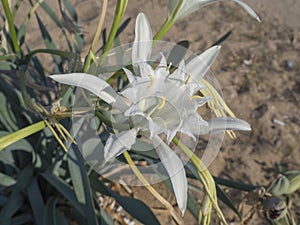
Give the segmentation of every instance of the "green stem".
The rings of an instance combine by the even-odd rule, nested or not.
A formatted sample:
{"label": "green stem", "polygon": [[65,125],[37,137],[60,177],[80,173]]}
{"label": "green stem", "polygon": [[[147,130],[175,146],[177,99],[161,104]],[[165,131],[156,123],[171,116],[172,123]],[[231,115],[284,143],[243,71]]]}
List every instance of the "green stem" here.
{"label": "green stem", "polygon": [[153,40],[157,40],[155,41],[162,39],[162,38],[171,28],[175,23],[175,18],[183,2],[183,0],[180,0],[177,5],[175,10],[174,11],[167,19],[161,27],[160,29],[154,37]]}
{"label": "green stem", "polygon": [[154,40],[158,41],[158,40],[162,39],[163,36],[170,30],[173,25],[174,25],[175,21],[171,18],[172,19],[167,19],[163,25],[162,25],[160,29],[156,34],[153,39]]}
{"label": "green stem", "polygon": [[125,12],[126,6],[127,6],[128,0],[118,0],[117,3],[115,14],[111,30],[107,41],[104,47],[102,55],[100,59],[100,65],[102,65],[105,61],[108,51],[110,50],[114,40],[119,27]]}
{"label": "green stem", "polygon": [[13,19],[9,5],[7,0],[1,0],[8,24],[9,28],[9,30],[13,44],[14,49],[14,53],[16,53],[17,57],[20,57],[20,49],[18,40],[15,28]]}
{"label": "green stem", "polygon": [[86,58],[85,61],[83,69],[83,71],[85,74],[88,70],[90,66],[91,62],[91,61],[93,58],[93,54],[90,50],[89,53]]}
{"label": "green stem", "polygon": [[43,122],[45,121],[41,121],[26,127],[17,131],[2,137],[0,137],[0,151],[2,150],[8,146],[18,141],[35,133],[45,128],[46,126],[47,125]]}

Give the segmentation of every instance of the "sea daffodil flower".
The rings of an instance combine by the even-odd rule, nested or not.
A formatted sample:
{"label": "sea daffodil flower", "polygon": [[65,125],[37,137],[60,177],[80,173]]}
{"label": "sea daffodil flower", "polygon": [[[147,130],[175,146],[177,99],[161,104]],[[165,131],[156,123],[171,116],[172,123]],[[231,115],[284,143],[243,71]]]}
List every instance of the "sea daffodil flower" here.
{"label": "sea daffodil flower", "polygon": [[[172,149],[168,145],[177,133],[183,133],[196,140],[196,136],[204,134],[213,133],[226,130],[250,130],[249,124],[242,120],[230,117],[216,118],[206,121],[198,114],[197,109],[208,101],[210,98],[201,97],[195,94],[200,90],[206,87],[199,82],[203,78],[209,67],[214,61],[220,50],[219,46],[212,47],[193,59],[187,64],[182,60],[177,69],[171,73],[167,64],[165,57],[161,53],[161,60],[158,66],[154,69],[151,65],[147,63],[151,54],[152,42],[152,34],[150,25],[145,15],[141,12],[137,18],[135,28],[135,39],[132,51],[132,62],[135,73],[125,68],[123,69],[126,74],[130,84],[118,93],[105,81],[93,75],[83,73],[63,74],[52,75],[51,78],[59,82],[70,85],[81,87],[90,91],[122,113],[124,117],[123,122],[128,123],[128,129],[123,129],[111,134],[106,143],[104,150],[104,156],[107,161],[121,154],[126,150],[131,149],[140,135],[149,139],[152,143],[171,180],[174,192],[179,207],[183,215],[186,208],[187,202],[187,180],[183,164],[180,159]],[[167,138],[165,143],[162,138],[163,134]]]}
{"label": "sea daffodil flower", "polygon": [[[177,21],[187,16],[201,8],[205,6],[216,2],[222,1],[224,0],[169,0],[168,5],[168,14],[169,18],[172,17],[174,21]],[[234,2],[238,4],[251,16],[258,21],[260,21],[259,17],[258,16],[254,11],[254,10],[247,5],[247,4],[239,0],[231,0]]]}

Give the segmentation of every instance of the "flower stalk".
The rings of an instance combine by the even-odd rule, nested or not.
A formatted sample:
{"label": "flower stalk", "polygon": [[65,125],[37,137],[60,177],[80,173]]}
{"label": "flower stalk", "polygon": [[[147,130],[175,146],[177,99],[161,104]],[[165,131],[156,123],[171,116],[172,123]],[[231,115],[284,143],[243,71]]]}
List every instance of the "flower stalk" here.
{"label": "flower stalk", "polygon": [[128,0],[118,0],[117,3],[115,14],[111,30],[107,41],[104,47],[100,60],[100,65],[102,65],[105,61],[105,59],[109,50],[110,50],[116,35],[117,31],[119,27],[125,12],[127,6]]}

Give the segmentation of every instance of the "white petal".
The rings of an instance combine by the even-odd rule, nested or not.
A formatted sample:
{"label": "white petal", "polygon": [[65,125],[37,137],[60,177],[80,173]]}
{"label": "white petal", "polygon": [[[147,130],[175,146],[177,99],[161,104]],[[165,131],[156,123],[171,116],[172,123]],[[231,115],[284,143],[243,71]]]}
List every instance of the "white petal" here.
{"label": "white petal", "polygon": [[161,60],[155,71],[155,76],[158,77],[166,78],[169,73],[168,69],[167,68],[167,62],[165,56],[161,53],[160,52],[161,56]]}
{"label": "white petal", "polygon": [[188,77],[186,71],[185,64],[184,60],[181,60],[178,67],[169,77],[171,79],[179,80],[183,82],[185,82],[186,81]]}
{"label": "white petal", "polygon": [[170,149],[168,145],[163,142],[162,141],[159,137],[155,135],[152,139],[153,144],[156,148],[156,152],[165,168],[168,173],[169,177],[170,177],[174,192],[178,206],[181,211],[182,215],[184,214],[186,208],[187,202],[187,190],[188,192],[186,175],[184,167],[180,159],[175,153],[172,149]]}
{"label": "white petal", "polygon": [[106,144],[104,148],[104,155],[105,161],[108,161],[115,157],[116,157],[121,154],[126,150],[130,150],[131,147],[136,141],[137,130],[136,129],[133,129],[125,131],[119,133],[115,135],[111,135],[106,142]]}
{"label": "white petal", "polygon": [[179,128],[179,132],[180,132],[187,135],[193,139],[193,141],[196,141],[196,138],[192,132],[190,128],[189,123],[188,123],[184,121],[180,129]]}
{"label": "white petal", "polygon": [[189,82],[188,84],[184,86],[185,88],[185,93],[190,97],[200,90],[205,88],[205,86],[199,83]]}
{"label": "white petal", "polygon": [[110,104],[116,101],[117,94],[115,92],[109,84],[105,81],[93,75],[82,73],[72,73],[70,74],[59,74],[48,76],[53,79],[55,79],[54,80],[64,84],[75,86],[83,88],[91,92],[96,95],[102,99],[106,102]]}
{"label": "white petal", "polygon": [[[222,0],[183,0],[182,4],[175,17],[175,21],[182,19],[187,16],[199,9],[205,6],[216,2],[221,1]],[[252,8],[251,8],[246,4],[240,0],[232,0],[241,6],[249,15],[255,19],[260,22],[259,18]],[[177,0],[169,0],[169,17],[173,14],[176,8],[179,1]]]}
{"label": "white petal", "polygon": [[144,62],[140,62],[138,66],[140,69],[140,76],[144,78],[146,78],[150,76],[154,76],[154,71],[153,69],[148,63]]}
{"label": "white petal", "polygon": [[194,98],[193,97],[192,102],[193,100],[197,108],[202,106],[212,99],[212,97],[211,97],[207,96],[209,97]]}
{"label": "white petal", "polygon": [[186,71],[191,75],[193,81],[196,82],[200,81],[209,69],[210,67],[213,63],[220,51],[221,46],[213,46],[198,56],[197,56],[187,63],[186,67]]}
{"label": "white petal", "polygon": [[194,134],[199,135],[211,133],[211,134],[216,133],[227,130],[235,130],[246,131],[250,131],[251,129],[250,125],[245,121],[237,118],[227,117],[222,117],[218,118],[215,118],[211,120],[207,121],[208,125],[209,126],[203,126],[203,125],[199,127],[192,127],[191,125],[191,129]]}
{"label": "white petal", "polygon": [[260,18],[259,17],[251,7],[250,7],[245,3],[239,0],[233,0],[233,1],[241,6],[248,14],[259,22],[260,22]]}
{"label": "white petal", "polygon": [[124,68],[122,68],[126,75],[130,83],[134,83],[137,79],[137,78],[131,71],[126,68],[122,67]]}
{"label": "white petal", "polygon": [[[185,119],[184,118],[184,123],[182,127],[184,133],[188,134],[189,131],[195,135],[197,135],[209,133],[209,124],[196,112],[195,112],[191,114]],[[188,127],[189,129],[186,128]]]}
{"label": "white petal", "polygon": [[134,67],[134,71],[137,73],[139,72],[137,68],[139,62],[146,62],[148,58],[149,58],[151,54],[152,44],[152,33],[149,21],[148,20],[144,13],[139,13],[136,20],[135,29],[135,38],[132,51],[132,62]]}
{"label": "white petal", "polygon": [[167,135],[167,143],[170,144],[176,134],[178,129],[173,129],[175,130],[167,130],[165,131]]}

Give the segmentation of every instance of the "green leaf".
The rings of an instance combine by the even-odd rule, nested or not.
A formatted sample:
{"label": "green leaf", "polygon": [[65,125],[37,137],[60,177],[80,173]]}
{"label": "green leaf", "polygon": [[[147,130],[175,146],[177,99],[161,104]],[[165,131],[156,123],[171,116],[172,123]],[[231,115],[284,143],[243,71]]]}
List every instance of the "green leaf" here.
{"label": "green leaf", "polygon": [[36,177],[34,178],[33,178],[30,184],[27,188],[27,191],[30,204],[33,211],[34,216],[36,224],[37,224],[43,219],[42,214],[43,216],[44,206],[45,208],[43,197],[40,190]]}
{"label": "green leaf", "polygon": [[233,188],[240,190],[249,192],[257,188],[259,186],[255,186],[234,181],[221,178],[215,177],[214,178],[215,182],[220,185],[222,185]]}
{"label": "green leaf", "polygon": [[14,185],[16,182],[17,181],[13,178],[5,174],[0,172],[0,186],[7,187]]}
{"label": "green leaf", "polygon": [[[1,55],[0,57],[0,61],[9,60],[15,61],[16,59],[15,55],[13,54],[7,54],[5,55]],[[2,66],[0,65],[1,70],[2,70]]]}
{"label": "green leaf", "polygon": [[19,7],[21,4],[23,0],[17,0],[13,8],[13,10],[12,15],[14,19],[15,17],[17,12],[19,8]]}
{"label": "green leaf", "polygon": [[236,213],[237,216],[241,219],[242,219],[242,217],[240,213],[236,208],[233,203],[228,197],[224,191],[223,193],[223,190],[217,185],[216,184],[217,196],[219,200],[220,200],[227,206]]}
{"label": "green leaf", "polygon": [[41,4],[41,6],[44,10],[56,24],[58,26],[61,28],[63,28],[64,27],[60,19],[59,19],[54,11],[49,6],[44,0]]}
{"label": "green leaf", "polygon": [[78,21],[77,14],[74,8],[70,2],[69,0],[64,0],[64,4],[67,10],[70,14],[73,19],[73,20],[77,22]]}
{"label": "green leaf", "polygon": [[18,224],[32,224],[33,219],[31,214],[29,213],[23,213],[20,215],[18,215],[14,217],[11,219],[11,223],[12,225],[16,224],[20,225]]}
{"label": "green leaf", "polygon": [[200,205],[199,204],[191,193],[188,192],[188,196],[187,207],[190,212],[197,221],[199,218]]}
{"label": "green leaf", "polygon": [[45,180],[46,180],[63,195],[74,207],[82,216],[85,216],[85,213],[84,206],[78,202],[75,194],[71,187],[63,180],[60,178],[54,175],[51,171],[47,170],[45,172],[41,174]]}
{"label": "green leaf", "polygon": [[101,218],[101,225],[115,225],[114,221],[113,220],[109,214],[107,214],[103,208],[100,208]]}
{"label": "green leaf", "polygon": [[12,133],[9,134],[5,136],[0,137],[0,151],[7,147],[8,146],[18,141],[35,133],[45,128],[45,124],[44,121],[41,121],[36,123]]}
{"label": "green leaf", "polygon": [[26,189],[30,182],[32,178],[34,171],[32,166],[30,165],[29,165],[25,167],[18,176],[16,185],[16,189],[22,191],[24,191]]}
{"label": "green leaf", "polygon": [[64,51],[55,49],[38,49],[34,50],[29,53],[25,56],[25,61],[28,62],[33,55],[40,53],[49,54],[54,56],[54,55],[66,58],[70,58],[74,57],[75,54],[71,52]]}
{"label": "green leaf", "polygon": [[219,45],[223,42],[231,35],[232,31],[229,31],[220,38],[213,44],[212,43],[211,47],[217,45]]}
{"label": "green leaf", "polygon": [[85,207],[84,208],[85,213],[87,222],[88,225],[96,225],[98,224],[97,219],[97,217],[95,213],[93,201],[93,198],[91,194],[90,184],[88,178],[86,174],[86,169],[84,165],[82,156],[81,155],[80,151],[77,146],[73,144],[69,149],[67,163],[68,161],[68,166],[72,181],[74,187],[74,191],[77,198],[78,202],[82,203]]}
{"label": "green leaf", "polygon": [[42,221],[42,225],[68,225],[68,223],[66,219],[62,213],[56,208],[56,205],[58,201],[59,200],[53,197],[49,197],[51,198],[48,198],[44,211],[42,215],[43,219],[40,221]]}
{"label": "green leaf", "polygon": [[0,61],[0,70],[9,70],[16,69],[16,65],[12,62],[6,61]]}
{"label": "green leaf", "polygon": [[20,209],[23,204],[24,200],[25,200],[24,195],[19,192],[14,191],[10,196],[7,202],[7,204],[2,207],[0,212],[0,216],[1,220],[0,221],[0,225],[7,225],[12,223],[10,221],[12,216]]}
{"label": "green leaf", "polygon": [[172,49],[170,52],[169,56],[167,60],[168,65],[169,64],[172,63],[172,66],[177,66],[184,57],[189,47],[189,41],[185,40],[178,42]]}
{"label": "green leaf", "polygon": [[6,101],[8,100],[8,99],[4,93],[0,92],[0,103],[1,101],[0,108],[0,121],[5,127],[8,131],[10,131],[17,130],[18,128],[16,124],[17,122],[13,112],[12,111],[12,107],[11,102]]}
{"label": "green leaf", "polygon": [[[49,49],[57,49],[54,42],[53,41],[51,37],[51,36],[47,30],[45,26],[38,15],[36,14],[35,13],[37,20],[43,39],[45,44],[48,50]],[[53,55],[52,54],[53,59],[58,66],[61,62],[61,58],[59,56]]]}
{"label": "green leaf", "polygon": [[8,201],[8,197],[6,196],[0,195],[0,206],[4,206],[7,202]]}
{"label": "green leaf", "polygon": [[139,200],[128,197],[126,197],[122,196],[108,188],[100,181],[96,179],[91,176],[91,180],[90,181],[93,189],[100,192],[101,193],[115,198],[118,203],[132,216],[138,220],[143,224],[148,225],[160,225],[159,221],[157,219],[153,213],[148,206]]}

